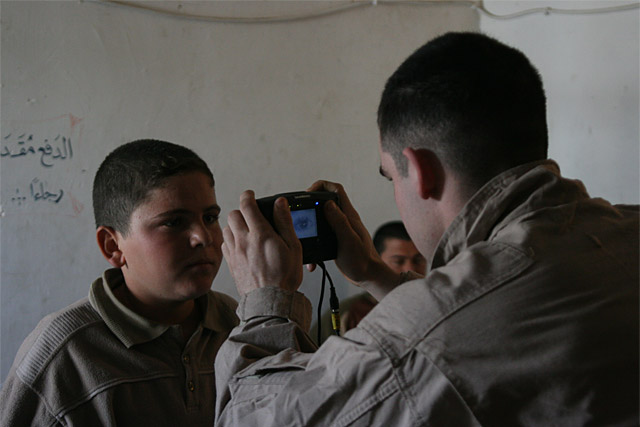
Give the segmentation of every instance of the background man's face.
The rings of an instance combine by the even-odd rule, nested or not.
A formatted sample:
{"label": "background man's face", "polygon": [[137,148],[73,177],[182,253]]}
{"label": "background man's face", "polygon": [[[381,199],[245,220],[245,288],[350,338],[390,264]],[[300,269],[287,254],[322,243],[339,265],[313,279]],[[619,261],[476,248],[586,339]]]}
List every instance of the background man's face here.
{"label": "background man's face", "polygon": [[393,270],[397,273],[405,272],[410,270],[425,276],[426,270],[426,260],[420,253],[412,241],[395,238],[387,238],[384,242],[384,249],[380,255],[383,261]]}

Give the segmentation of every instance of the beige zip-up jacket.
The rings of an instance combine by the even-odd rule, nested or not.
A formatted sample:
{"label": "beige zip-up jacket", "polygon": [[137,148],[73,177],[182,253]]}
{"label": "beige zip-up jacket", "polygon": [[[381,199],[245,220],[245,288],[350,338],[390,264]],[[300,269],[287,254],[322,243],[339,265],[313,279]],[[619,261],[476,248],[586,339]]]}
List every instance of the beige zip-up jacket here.
{"label": "beige zip-up jacket", "polygon": [[216,359],[217,426],[593,426],[638,425],[638,361],[639,215],[637,207],[613,206],[603,200],[590,198],[580,182],[563,179],[554,161],[546,161],[515,168],[494,178],[475,194],[442,237],[426,278],[404,283],[388,294],[362,322],[343,337],[331,337],[316,351],[306,332],[309,323],[311,305],[303,295],[272,288],[254,290],[243,298],[237,312],[242,321],[221,348]]}

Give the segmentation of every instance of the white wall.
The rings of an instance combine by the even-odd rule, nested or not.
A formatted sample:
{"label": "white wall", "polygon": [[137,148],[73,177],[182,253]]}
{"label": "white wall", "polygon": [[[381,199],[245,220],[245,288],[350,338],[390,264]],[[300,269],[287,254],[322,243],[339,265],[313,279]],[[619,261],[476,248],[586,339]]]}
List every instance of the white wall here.
{"label": "white wall", "polygon": [[[19,148],[33,146],[35,153],[2,157],[0,162],[1,194],[0,225],[0,379],[4,379],[20,342],[41,317],[86,295],[89,283],[107,266],[94,243],[90,190],[93,175],[103,157],[121,143],[137,138],[157,137],[190,146],[211,164],[217,180],[217,197],[225,212],[236,207],[239,193],[250,187],[259,195],[302,189],[319,177],[343,182],[370,230],[387,220],[398,217],[390,185],[378,175],[376,107],[384,81],[406,56],[431,37],[449,30],[484,30],[523,50],[541,70],[549,96],[552,157],[558,159],[566,175],[583,178],[593,194],[628,203],[638,202],[638,11],[618,14],[562,17],[538,15],[511,21],[492,21],[461,5],[432,6],[382,5],[365,7],[325,18],[278,24],[232,25],[180,19],[93,2],[1,2],[1,119],[0,152],[20,153]],[[328,2],[183,2],[183,11],[207,14],[256,15],[324,8]],[[319,272],[307,275],[302,289],[315,304],[318,298]],[[213,287],[237,296],[224,266]],[[486,2],[494,11],[521,9],[510,2]],[[353,292],[334,270],[341,296]],[[73,154],[65,153],[60,138],[71,138]],[[49,155],[43,154],[45,137],[55,150]],[[21,145],[16,137],[34,135],[34,139]],[[161,2],[176,11],[179,3]]]}
{"label": "white wall", "polygon": [[[372,6],[318,19],[276,24],[233,25],[181,19],[95,2],[1,2],[2,32],[2,127],[0,152],[11,153],[0,160],[2,187],[0,306],[0,379],[5,377],[19,344],[40,318],[86,295],[90,284],[108,265],[100,256],[95,242],[90,193],[93,176],[102,158],[120,144],[138,138],[155,137],[190,146],[211,164],[217,183],[217,197],[225,213],[237,206],[238,195],[250,187],[260,196],[305,189],[319,177],[343,182],[370,229],[397,216],[391,186],[378,175],[376,107],[384,82],[402,59],[430,38],[449,29],[478,30],[478,15],[471,9],[458,7]],[[182,11],[204,14],[269,15],[326,8],[327,2],[182,2]],[[315,304],[319,295],[320,271],[306,275],[303,290]],[[212,287],[237,296],[225,265]],[[333,276],[342,295],[353,292],[334,270]],[[71,138],[73,153],[65,153],[60,138]],[[53,153],[45,156],[44,138],[53,146]],[[180,3],[159,2],[175,11]],[[19,144],[22,133],[34,139]],[[28,151],[20,157],[20,147]]]}
{"label": "white wall", "polygon": [[[518,48],[526,54],[542,74],[547,95],[550,142],[549,156],[559,162],[564,175],[582,180],[592,196],[603,197],[617,203],[638,203],[640,197],[639,156],[639,75],[639,39],[639,9],[624,12],[600,14],[564,15],[553,13],[546,15],[540,13],[509,20],[498,20],[481,15],[480,24],[482,31]],[[590,9],[634,3],[629,1],[509,1],[489,0],[484,3],[490,11],[499,14],[509,14],[541,6],[568,9]]]}

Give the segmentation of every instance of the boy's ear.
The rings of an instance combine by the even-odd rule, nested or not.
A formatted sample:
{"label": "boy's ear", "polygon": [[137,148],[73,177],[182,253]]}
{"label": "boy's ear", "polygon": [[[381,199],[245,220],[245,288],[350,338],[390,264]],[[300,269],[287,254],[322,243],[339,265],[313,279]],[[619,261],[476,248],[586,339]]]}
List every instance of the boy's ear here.
{"label": "boy's ear", "polygon": [[99,226],[96,232],[97,242],[101,252],[107,261],[114,267],[119,268],[123,267],[126,263],[124,255],[120,249],[118,243],[118,237],[117,233],[113,228],[104,226]]}
{"label": "boy's ear", "polygon": [[416,149],[408,147],[403,150],[402,154],[408,159],[408,177],[413,184],[419,196],[423,199],[438,197],[437,191],[439,176],[439,162],[436,156],[432,151],[425,149]]}

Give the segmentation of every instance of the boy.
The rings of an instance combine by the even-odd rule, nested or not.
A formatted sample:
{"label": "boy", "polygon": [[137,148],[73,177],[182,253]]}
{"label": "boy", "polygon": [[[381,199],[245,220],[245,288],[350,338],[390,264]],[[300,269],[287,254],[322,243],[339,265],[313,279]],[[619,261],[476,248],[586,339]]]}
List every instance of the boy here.
{"label": "boy", "polygon": [[22,345],[0,395],[0,425],[138,425],[212,425],[214,417],[215,387],[213,364],[218,349],[238,320],[235,314],[236,302],[231,297],[209,290],[222,260],[222,235],[218,220],[220,209],[216,202],[213,176],[205,162],[189,149],[171,143],[154,140],[138,140],[116,148],[103,162],[94,179],[93,200],[99,249],[112,267],[92,284],[89,296],[43,319]]}

